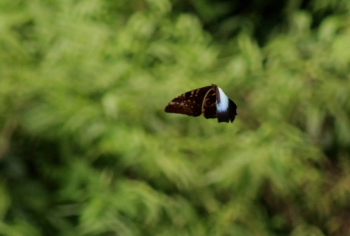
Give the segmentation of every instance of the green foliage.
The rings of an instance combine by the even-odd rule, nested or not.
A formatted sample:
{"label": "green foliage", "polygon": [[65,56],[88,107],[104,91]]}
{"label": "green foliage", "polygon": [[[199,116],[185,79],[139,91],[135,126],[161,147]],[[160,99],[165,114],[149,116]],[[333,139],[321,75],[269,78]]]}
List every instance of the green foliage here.
{"label": "green foliage", "polygon": [[[113,1],[102,0],[84,1],[2,0],[0,6],[0,235],[12,236],[23,235],[223,235],[261,236],[266,235],[348,235],[350,153],[350,82],[349,78],[350,66],[350,6],[347,0],[281,1],[253,1],[244,5],[214,1],[125,0]],[[164,113],[163,109],[171,99],[182,93],[212,83],[218,84],[238,105],[238,117],[233,124],[220,124],[216,121]],[[266,11],[267,6],[282,12]]]}

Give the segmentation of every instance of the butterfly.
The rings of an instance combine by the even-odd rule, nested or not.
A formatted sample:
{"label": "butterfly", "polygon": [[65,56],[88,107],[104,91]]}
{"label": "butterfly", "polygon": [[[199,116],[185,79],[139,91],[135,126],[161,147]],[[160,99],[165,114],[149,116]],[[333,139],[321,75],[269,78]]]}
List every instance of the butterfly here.
{"label": "butterfly", "polygon": [[233,122],[237,114],[237,105],[225,94],[221,88],[214,84],[213,85],[196,89],[185,93],[173,99],[165,108],[165,112],[172,113],[176,113],[183,114],[196,117],[201,115],[203,113],[204,117],[208,119],[211,118],[217,118],[219,122]]}

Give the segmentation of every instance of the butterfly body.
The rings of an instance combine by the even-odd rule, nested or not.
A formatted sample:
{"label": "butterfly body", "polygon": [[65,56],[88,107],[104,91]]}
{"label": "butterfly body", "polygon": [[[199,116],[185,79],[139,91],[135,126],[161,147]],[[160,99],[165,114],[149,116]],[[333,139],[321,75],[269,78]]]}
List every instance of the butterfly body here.
{"label": "butterfly body", "polygon": [[213,84],[213,85],[204,87],[187,92],[173,99],[168,105],[165,109],[166,112],[171,113],[176,113],[183,114],[196,117],[203,114],[205,118],[218,118],[218,122],[233,122],[237,113],[237,107],[235,103],[227,97],[227,95],[217,85]]}

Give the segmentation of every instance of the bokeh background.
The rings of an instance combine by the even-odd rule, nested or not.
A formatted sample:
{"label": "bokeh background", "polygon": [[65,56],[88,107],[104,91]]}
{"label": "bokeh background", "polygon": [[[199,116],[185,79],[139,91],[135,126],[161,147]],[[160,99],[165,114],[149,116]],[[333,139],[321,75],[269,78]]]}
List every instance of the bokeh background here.
{"label": "bokeh background", "polygon": [[[77,235],[88,236],[172,236],[230,236],[347,236],[350,232],[350,0],[254,0],[240,1],[206,0],[0,0],[0,235],[9,236]],[[170,100],[184,92],[212,84],[218,84],[238,106],[238,116],[233,124],[219,123],[215,120],[165,113],[164,108]]]}

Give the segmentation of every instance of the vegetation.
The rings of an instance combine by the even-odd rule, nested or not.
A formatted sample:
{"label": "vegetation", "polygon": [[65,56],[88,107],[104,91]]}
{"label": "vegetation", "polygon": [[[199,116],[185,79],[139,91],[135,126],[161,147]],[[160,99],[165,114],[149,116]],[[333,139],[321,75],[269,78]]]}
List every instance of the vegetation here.
{"label": "vegetation", "polygon": [[[117,0],[47,1],[1,0],[0,8],[0,236],[77,235],[107,235],[130,236],[158,235],[269,236],[319,236],[326,235],[345,236],[350,234],[349,214],[350,210],[350,2],[346,0],[297,0],[243,1]],[[216,83],[238,104],[238,116],[233,124],[167,113],[163,111],[168,102],[182,92]]]}

